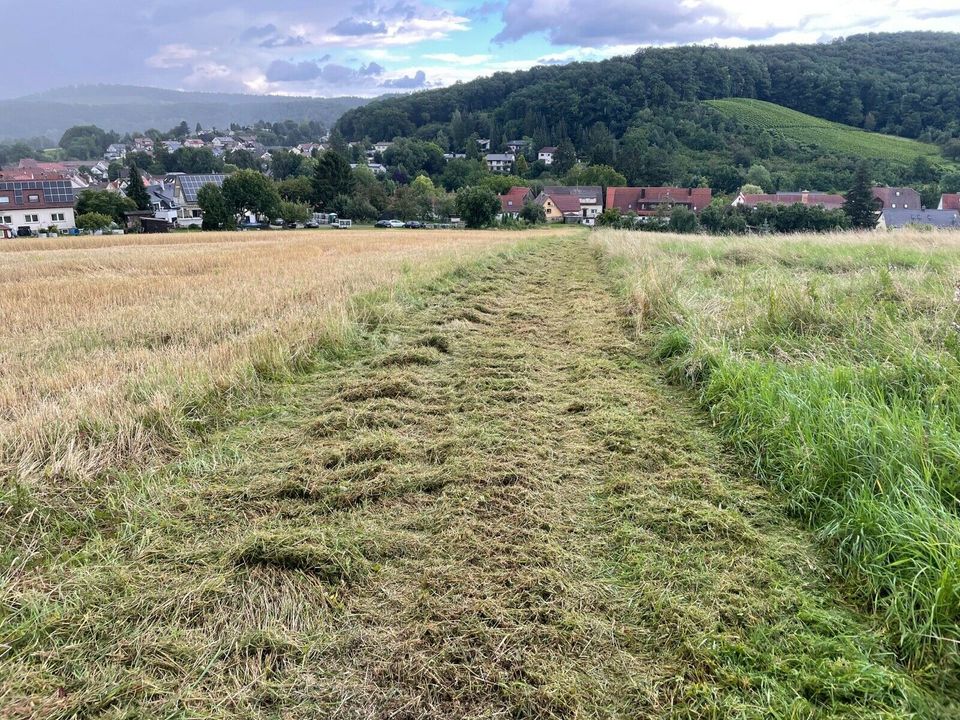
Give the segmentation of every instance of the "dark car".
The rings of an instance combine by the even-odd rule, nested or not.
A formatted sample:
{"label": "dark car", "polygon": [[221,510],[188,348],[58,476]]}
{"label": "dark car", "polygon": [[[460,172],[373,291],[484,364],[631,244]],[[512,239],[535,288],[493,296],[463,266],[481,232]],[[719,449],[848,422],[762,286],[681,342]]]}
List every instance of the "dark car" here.
{"label": "dark car", "polygon": [[381,220],[375,223],[375,227],[380,228],[391,228],[392,226],[390,220]]}
{"label": "dark car", "polygon": [[409,221],[405,223],[404,227],[411,229],[421,229],[425,226],[422,222],[413,220],[414,221]]}

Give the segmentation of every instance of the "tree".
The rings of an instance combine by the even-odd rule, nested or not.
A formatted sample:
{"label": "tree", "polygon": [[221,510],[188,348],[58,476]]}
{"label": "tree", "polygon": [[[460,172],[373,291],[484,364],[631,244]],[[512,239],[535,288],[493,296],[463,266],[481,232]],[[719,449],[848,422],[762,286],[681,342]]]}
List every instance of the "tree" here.
{"label": "tree", "polygon": [[146,211],[151,209],[151,203],[149,194],[145,189],[141,175],[136,165],[132,165],[130,169],[128,179],[129,180],[126,192],[127,196],[136,206],[137,210]]}
{"label": "tree", "polygon": [[289,202],[302,203],[310,203],[313,196],[313,187],[309,178],[300,176],[288,178],[277,184],[278,190],[282,199]]}
{"label": "tree", "polygon": [[338,195],[350,195],[354,187],[354,179],[349,163],[338,153],[331,151],[326,151],[318,160],[313,180],[314,201],[319,208],[330,209]]}
{"label": "tree", "polygon": [[470,187],[460,190],[457,194],[456,208],[468,228],[479,228],[486,227],[492,224],[501,209],[500,199],[492,190],[481,187]]}
{"label": "tree", "polygon": [[302,156],[287,150],[276,150],[272,155],[270,165],[271,172],[274,178],[279,181],[297,175],[303,162]]}
{"label": "tree", "polygon": [[92,212],[79,215],[76,220],[76,225],[78,229],[90,231],[94,231],[106,229],[113,223],[113,219],[108,215],[102,213]]}
{"label": "tree", "polygon": [[214,183],[209,183],[202,186],[197,193],[197,200],[203,215],[201,226],[203,230],[226,230],[235,228],[234,218],[225,198],[222,189]]}
{"label": "tree", "polygon": [[306,223],[312,218],[312,209],[308,204],[282,201],[279,206],[279,214],[285,223]]}
{"label": "tree", "polygon": [[749,168],[746,178],[747,183],[761,187],[763,192],[771,192],[774,188],[773,181],[770,173],[765,166],[758,164],[754,164]]}
{"label": "tree", "polygon": [[516,159],[515,166],[515,171],[517,175],[521,176],[525,176],[529,169],[529,165],[527,160],[523,154],[519,154]]}
{"label": "tree", "polygon": [[259,172],[252,170],[240,170],[224,180],[222,188],[223,195],[228,207],[232,212],[239,224],[245,215],[266,216],[268,220],[276,217],[280,207],[280,197],[275,184]]}
{"label": "tree", "polygon": [[572,143],[568,138],[564,138],[558,146],[553,158],[552,168],[558,175],[562,175],[570,171],[576,163],[576,151]]}
{"label": "tree", "polygon": [[526,222],[533,225],[546,223],[547,219],[545,210],[543,206],[535,202],[527,200],[519,213],[519,217]]}
{"label": "tree", "polygon": [[674,232],[679,233],[692,233],[696,231],[697,227],[697,218],[695,213],[691,210],[682,206],[675,206],[671,212],[669,222],[669,229]]}
{"label": "tree", "polygon": [[852,187],[845,196],[845,201],[843,205],[843,212],[849,219],[850,224],[853,228],[864,229],[875,229],[877,222],[876,202],[871,190],[872,187],[868,169],[865,163],[860,163],[857,168]]}
{"label": "tree", "polygon": [[620,187],[628,185],[626,177],[608,165],[596,165],[586,166],[578,163],[564,177],[564,182],[569,185],[596,185],[604,187]]}
{"label": "tree", "polygon": [[106,190],[92,190],[88,189],[82,191],[78,197],[76,204],[76,212],[78,216],[83,214],[96,213],[106,215],[118,224],[122,224],[124,220],[124,213],[138,209],[133,201],[124,195]]}
{"label": "tree", "polygon": [[119,180],[123,173],[124,167],[122,163],[118,161],[111,161],[108,166],[108,179],[111,181]]}

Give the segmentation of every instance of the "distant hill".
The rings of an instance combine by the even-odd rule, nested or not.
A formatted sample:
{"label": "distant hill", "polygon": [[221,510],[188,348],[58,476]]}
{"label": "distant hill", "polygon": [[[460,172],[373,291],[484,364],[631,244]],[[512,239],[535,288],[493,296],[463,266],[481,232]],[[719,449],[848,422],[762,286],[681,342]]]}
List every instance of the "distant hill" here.
{"label": "distant hill", "polygon": [[81,85],[62,88],[0,102],[0,140],[44,136],[56,141],[70,126],[92,124],[122,133],[155,128],[164,132],[185,120],[192,126],[198,122],[205,127],[227,127],[230,123],[251,124],[259,120],[274,122],[286,120],[317,120],[330,128],[345,111],[364,105],[369,99],[355,97],[325,98],[287,97],[262,95],[186,92],[146,87],[118,85]]}
{"label": "distant hill", "polygon": [[920,157],[926,157],[933,163],[943,162],[939,146],[911,139],[871,132],[815,117],[768,102],[743,98],[707,100],[706,103],[751,129],[769,132],[775,136],[793,142],[810,149],[877,160],[887,160],[910,164]]}

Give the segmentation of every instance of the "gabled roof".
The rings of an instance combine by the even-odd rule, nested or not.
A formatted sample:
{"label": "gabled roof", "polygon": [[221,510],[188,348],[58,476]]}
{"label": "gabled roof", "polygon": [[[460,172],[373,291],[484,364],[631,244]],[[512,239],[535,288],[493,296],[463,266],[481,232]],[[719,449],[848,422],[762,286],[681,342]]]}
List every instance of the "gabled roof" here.
{"label": "gabled roof", "polygon": [[526,200],[530,197],[532,193],[530,189],[526,187],[513,187],[506,193],[500,196],[501,206],[502,213],[510,213],[519,212],[522,208]]}
{"label": "gabled roof", "polygon": [[895,204],[897,209],[901,209],[905,207],[911,209],[921,209],[921,198],[919,193],[915,189],[907,187],[873,187],[872,191],[873,197],[880,201],[882,208],[892,208]]}
{"label": "gabled roof", "polygon": [[187,203],[196,203],[197,199],[197,194],[202,186],[209,184],[214,184],[221,187],[225,178],[224,174],[184,174],[176,176],[174,181],[181,189],[183,193],[184,199]]}
{"label": "gabled roof", "polygon": [[743,199],[742,205],[752,208],[760,204],[781,205],[791,205],[799,203],[808,206],[821,206],[828,210],[841,208],[844,203],[844,197],[840,195],[817,192],[795,192],[791,193],[759,194],[742,194],[738,196]]}
{"label": "gabled roof", "polygon": [[939,207],[940,210],[960,210],[960,193],[952,193],[950,194],[942,194]]}
{"label": "gabled roof", "polygon": [[546,194],[552,196],[564,195],[578,198],[580,201],[589,203],[602,204],[603,198],[603,192],[601,186],[547,186],[542,190]]}
{"label": "gabled roof", "polygon": [[655,204],[679,204],[690,205],[693,210],[699,212],[713,201],[711,188],[648,187],[609,187],[607,191],[605,207],[617,209],[624,213],[631,212],[642,214],[641,206],[647,206]]}
{"label": "gabled roof", "polygon": [[0,203],[0,210],[23,210],[72,207],[74,203],[74,190],[70,180],[61,176],[34,180],[23,180],[5,181],[0,178],[0,195],[3,199]]}
{"label": "gabled roof", "polygon": [[512,154],[503,154],[493,153],[485,156],[486,161],[492,161],[511,162],[515,161],[515,156]]}
{"label": "gabled roof", "polygon": [[921,210],[899,209],[886,209],[881,212],[882,224],[889,228],[895,228],[913,225],[928,225],[939,228],[960,229],[960,211],[954,210]]}
{"label": "gabled roof", "polygon": [[559,194],[551,194],[545,189],[536,200],[539,204],[544,205],[548,199],[556,206],[559,211],[565,215],[572,214],[580,215],[581,211],[580,198],[574,195],[558,193]]}
{"label": "gabled roof", "polygon": [[557,152],[558,148],[554,146],[544,147],[539,150],[539,154],[554,154]]}

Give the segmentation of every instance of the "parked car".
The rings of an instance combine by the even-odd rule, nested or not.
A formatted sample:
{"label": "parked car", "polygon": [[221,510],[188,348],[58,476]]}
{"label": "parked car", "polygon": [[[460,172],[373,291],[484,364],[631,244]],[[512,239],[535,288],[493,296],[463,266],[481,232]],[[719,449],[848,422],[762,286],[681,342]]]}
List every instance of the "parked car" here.
{"label": "parked car", "polygon": [[389,223],[389,227],[394,228],[404,228],[406,224],[402,221],[394,219],[387,221]]}
{"label": "parked car", "polygon": [[413,220],[414,221],[409,221],[404,224],[404,227],[411,229],[421,229],[425,226],[422,222]]}
{"label": "parked car", "polygon": [[375,228],[392,228],[391,221],[387,220],[381,220],[375,223]]}

